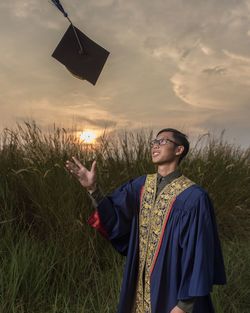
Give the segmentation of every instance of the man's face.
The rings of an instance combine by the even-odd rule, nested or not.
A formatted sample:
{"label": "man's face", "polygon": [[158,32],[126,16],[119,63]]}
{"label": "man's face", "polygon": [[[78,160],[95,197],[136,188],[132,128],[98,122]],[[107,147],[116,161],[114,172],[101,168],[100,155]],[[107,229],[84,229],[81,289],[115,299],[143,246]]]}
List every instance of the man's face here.
{"label": "man's face", "polygon": [[169,163],[171,163],[178,159],[179,156],[175,154],[178,153],[180,146],[178,146],[174,143],[172,143],[177,141],[173,138],[173,133],[171,132],[162,132],[155,138],[158,139],[168,139],[171,141],[167,141],[166,144],[162,145],[158,144],[154,144],[151,149],[152,162],[155,164],[159,165]]}

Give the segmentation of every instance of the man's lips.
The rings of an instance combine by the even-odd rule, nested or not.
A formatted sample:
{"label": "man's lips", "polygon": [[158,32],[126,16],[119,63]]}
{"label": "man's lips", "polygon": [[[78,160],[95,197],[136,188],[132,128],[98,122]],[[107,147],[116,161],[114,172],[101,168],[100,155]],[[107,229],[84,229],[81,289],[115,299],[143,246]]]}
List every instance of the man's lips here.
{"label": "man's lips", "polygon": [[161,153],[158,151],[153,151],[152,154],[153,157],[155,157],[159,155]]}

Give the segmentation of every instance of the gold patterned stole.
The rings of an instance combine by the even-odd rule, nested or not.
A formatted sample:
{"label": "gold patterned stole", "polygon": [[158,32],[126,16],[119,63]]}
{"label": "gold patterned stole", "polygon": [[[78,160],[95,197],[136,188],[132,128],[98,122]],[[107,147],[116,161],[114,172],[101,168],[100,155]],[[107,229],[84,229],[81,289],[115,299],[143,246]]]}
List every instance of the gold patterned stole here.
{"label": "gold patterned stole", "polygon": [[171,211],[172,205],[177,196],[187,188],[194,184],[194,183],[183,175],[175,179],[169,184],[166,185],[156,198],[157,184],[157,174],[147,175],[142,198],[139,220],[139,269],[134,311],[136,313],[151,313],[150,284],[150,277],[152,272],[160,249],[165,228]]}

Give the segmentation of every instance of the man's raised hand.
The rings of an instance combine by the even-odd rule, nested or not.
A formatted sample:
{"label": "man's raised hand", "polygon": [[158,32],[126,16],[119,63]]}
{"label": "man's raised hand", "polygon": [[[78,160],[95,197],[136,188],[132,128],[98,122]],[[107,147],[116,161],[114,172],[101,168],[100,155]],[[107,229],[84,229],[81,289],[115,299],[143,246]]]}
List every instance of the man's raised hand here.
{"label": "man's raised hand", "polygon": [[68,160],[67,162],[66,160],[66,168],[76,177],[83,187],[87,189],[88,191],[93,192],[96,188],[96,161],[93,161],[90,171],[80,163],[81,162],[74,157],[72,157],[73,162]]}

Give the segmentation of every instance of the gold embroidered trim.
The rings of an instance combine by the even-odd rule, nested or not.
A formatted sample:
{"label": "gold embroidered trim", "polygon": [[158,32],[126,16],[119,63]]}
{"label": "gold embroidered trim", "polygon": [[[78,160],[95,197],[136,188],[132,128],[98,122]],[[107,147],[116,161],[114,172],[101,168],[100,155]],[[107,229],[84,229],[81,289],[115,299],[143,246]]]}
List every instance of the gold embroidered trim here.
{"label": "gold embroidered trim", "polygon": [[144,189],[144,193],[142,199],[139,221],[139,270],[135,306],[135,313],[151,313],[150,284],[150,278],[161,244],[161,239],[164,233],[164,227],[167,222],[168,217],[171,207],[171,205],[176,197],[187,188],[194,184],[194,183],[183,175],[173,181],[164,187],[164,188],[156,198],[157,179],[157,174],[147,175]]}

